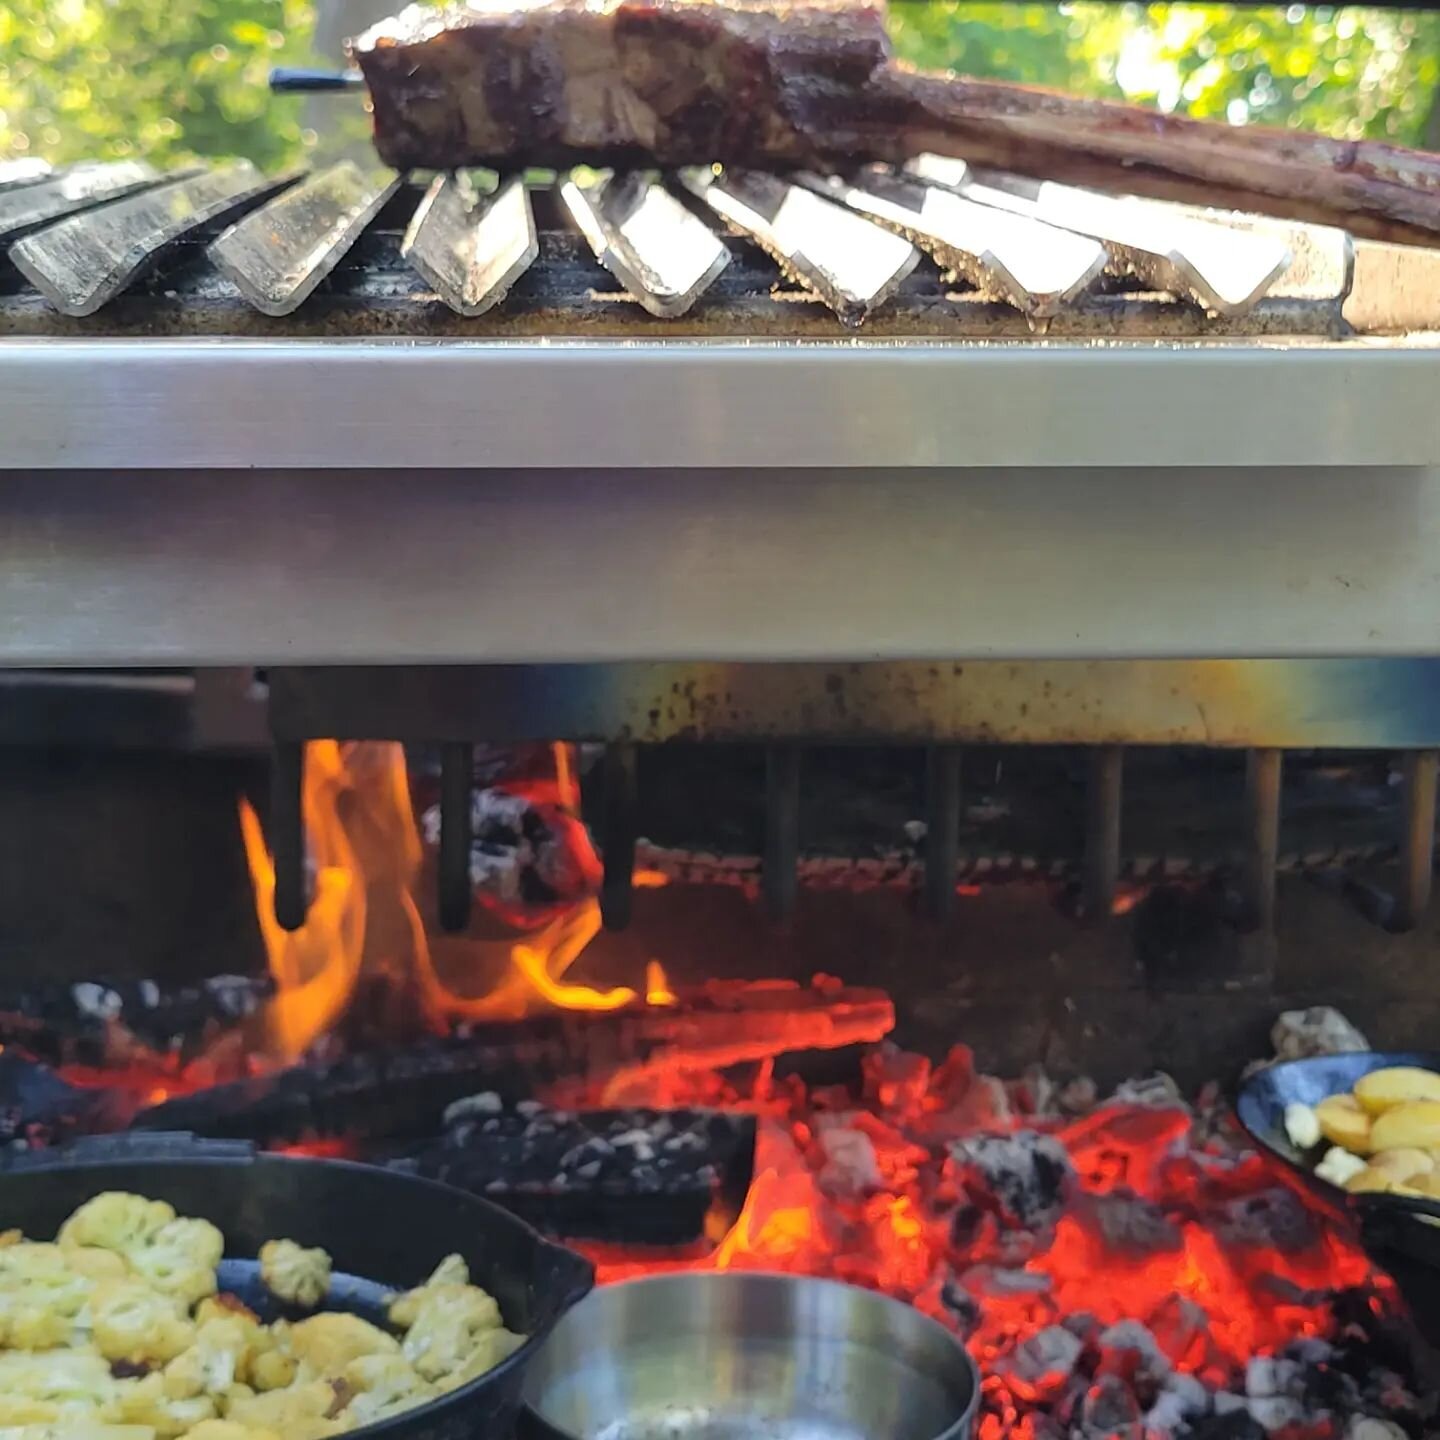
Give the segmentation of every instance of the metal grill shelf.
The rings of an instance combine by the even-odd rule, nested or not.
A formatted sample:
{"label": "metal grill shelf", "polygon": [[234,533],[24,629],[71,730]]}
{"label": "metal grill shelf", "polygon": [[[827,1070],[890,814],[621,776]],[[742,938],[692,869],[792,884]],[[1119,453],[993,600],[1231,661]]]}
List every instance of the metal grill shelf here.
{"label": "metal grill shelf", "polygon": [[[277,319],[258,312],[206,253],[218,227],[200,228],[173,245],[155,269],[96,314],[81,320],[59,314],[10,264],[0,263],[0,337],[99,336],[493,337],[834,338],[845,333],[817,296],[782,276],[774,260],[748,239],[726,236],[731,262],[686,315],[664,319],[653,317],[600,265],[585,242],[566,222],[551,191],[531,195],[540,227],[538,259],[517,281],[504,302],[482,316],[467,319],[445,306],[401,254],[404,231],[421,193],[408,185],[395,196],[329,275],[293,314]],[[946,277],[928,257],[867,320],[863,334],[880,338],[1025,339],[1040,331],[1054,338],[1165,338],[1334,337],[1345,332],[1342,309],[1350,284],[1344,256],[1311,250],[1246,315],[1214,316],[1192,301],[1141,289],[1136,281],[1106,274],[1044,322],[1031,322],[1018,308]]]}

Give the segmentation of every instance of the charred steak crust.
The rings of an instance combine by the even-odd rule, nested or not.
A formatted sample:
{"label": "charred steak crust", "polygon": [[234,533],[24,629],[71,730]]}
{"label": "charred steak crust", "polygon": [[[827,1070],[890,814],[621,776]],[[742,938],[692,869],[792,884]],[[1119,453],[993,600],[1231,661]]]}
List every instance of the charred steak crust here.
{"label": "charred steak crust", "polygon": [[475,0],[439,12],[414,6],[350,43],[370,90],[378,152],[395,169],[595,165],[674,167],[717,162],[770,170],[867,161],[897,162],[933,150],[1043,178],[1344,225],[1359,236],[1440,244],[1440,157],[1381,144],[1193,120],[1149,109],[994,82],[916,74],[891,59],[881,0]]}
{"label": "charred steak crust", "polygon": [[720,156],[764,158],[769,164],[815,164],[824,154],[825,115],[851,104],[890,53],[880,7],[826,0],[761,5],[695,0],[553,0],[499,4],[454,7],[438,12],[413,6],[350,44],[372,95],[377,150],[393,168],[449,168],[463,165],[696,164]]}

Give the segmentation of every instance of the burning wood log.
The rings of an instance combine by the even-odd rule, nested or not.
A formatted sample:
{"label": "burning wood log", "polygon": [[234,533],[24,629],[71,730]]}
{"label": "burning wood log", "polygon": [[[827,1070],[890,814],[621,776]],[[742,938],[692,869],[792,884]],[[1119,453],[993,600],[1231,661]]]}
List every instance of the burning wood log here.
{"label": "burning wood log", "polygon": [[170,1100],[138,1115],[138,1128],[192,1131],[209,1137],[246,1138],[268,1143],[334,1136],[377,1138],[435,1133],[445,1108],[466,1097],[489,1090],[511,1105],[567,1081],[614,1093],[665,1077],[759,1061],[784,1053],[876,1042],[894,1028],[894,1005],[883,992],[823,984],[805,990],[791,984],[711,984],[669,1006],[636,1005],[611,1011],[558,1011],[520,1021],[476,1026],[466,1035],[420,1046],[352,1055],[329,1065],[303,1064],[269,1076],[241,1081]]}
{"label": "burning wood log", "polygon": [[871,160],[897,164],[929,151],[1038,177],[1208,205],[1219,205],[1335,224],[1371,238],[1440,242],[1440,158],[1378,143],[1197,121],[1135,106],[1079,98],[1012,84],[919,74],[892,60],[879,0],[605,0],[488,0],[438,11],[417,5],[373,28],[349,46],[371,91],[377,150],[395,168],[550,165],[685,166],[718,163],[763,169],[830,168]]}
{"label": "burning wood log", "polygon": [[35,1057],[52,1063],[100,1066],[120,1063],[141,1048],[160,1058],[183,1060],[206,1051],[218,1035],[239,1026],[258,1012],[275,989],[271,977],[216,976],[192,984],[170,985],[146,979],[42,984],[0,994],[0,1045],[16,1044]]}

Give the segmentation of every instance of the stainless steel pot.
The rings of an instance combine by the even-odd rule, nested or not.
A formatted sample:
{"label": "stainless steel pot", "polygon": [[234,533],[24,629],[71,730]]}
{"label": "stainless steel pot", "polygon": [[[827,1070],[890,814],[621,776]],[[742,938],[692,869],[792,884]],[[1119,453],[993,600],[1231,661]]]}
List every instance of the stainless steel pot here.
{"label": "stainless steel pot", "polygon": [[946,1328],[903,1303],[837,1282],[770,1274],[673,1274],[597,1289],[562,1319],[531,1363],[524,1388],[532,1434],[558,1440],[960,1440],[971,1435],[979,1398],[978,1375],[966,1350]]}

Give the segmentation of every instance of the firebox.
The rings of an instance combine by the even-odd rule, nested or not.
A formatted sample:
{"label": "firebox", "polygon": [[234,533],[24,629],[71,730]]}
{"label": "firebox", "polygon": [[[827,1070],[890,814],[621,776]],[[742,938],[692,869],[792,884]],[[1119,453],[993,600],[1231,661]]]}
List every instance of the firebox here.
{"label": "firebox", "polygon": [[836,1276],[905,1299],[962,1334],[983,1371],[982,1440],[1418,1440],[1440,1427],[1430,1272],[1404,1247],[1379,1253],[1348,1202],[1248,1136],[1231,1108],[1240,1078],[1278,1059],[1434,1050],[1439,913],[1432,895],[1440,734],[1440,299],[1433,251],[1356,241],[1336,228],[1160,204],[1088,220],[1084,193],[1041,194],[1009,175],[934,170],[800,190],[772,177],[508,184],[479,197],[452,176],[424,186],[332,168],[291,186],[239,163],[178,177],[192,224],[156,211],[163,178],[126,162],[74,175],[0,171],[0,360],[0,1131],[6,1150],[154,1129],[399,1168],[473,1190],[586,1250],[607,1282],[664,1270],[757,1268]]}

